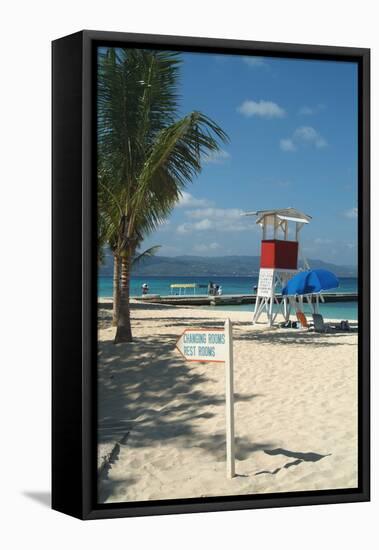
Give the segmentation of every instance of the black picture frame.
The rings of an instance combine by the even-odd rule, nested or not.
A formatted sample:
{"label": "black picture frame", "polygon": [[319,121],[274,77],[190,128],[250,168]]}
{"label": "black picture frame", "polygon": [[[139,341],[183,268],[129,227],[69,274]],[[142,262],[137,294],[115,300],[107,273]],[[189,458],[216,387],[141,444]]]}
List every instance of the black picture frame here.
{"label": "black picture frame", "polygon": [[[52,130],[53,230],[52,271],[53,284],[52,339],[52,508],[81,519],[87,519],[292,506],[367,501],[370,497],[370,214],[370,49],[292,44],[107,32],[86,30],[54,41],[52,45],[52,71],[53,117]],[[359,100],[358,125],[358,178],[359,305],[359,485],[357,489],[325,490],[303,492],[268,494],[115,504],[97,504],[96,499],[96,291],[96,217],[95,168],[96,164],[94,79],[96,62],[95,48],[102,44],[135,47],[155,47],[188,51],[262,55],[276,57],[346,61],[358,63]]]}

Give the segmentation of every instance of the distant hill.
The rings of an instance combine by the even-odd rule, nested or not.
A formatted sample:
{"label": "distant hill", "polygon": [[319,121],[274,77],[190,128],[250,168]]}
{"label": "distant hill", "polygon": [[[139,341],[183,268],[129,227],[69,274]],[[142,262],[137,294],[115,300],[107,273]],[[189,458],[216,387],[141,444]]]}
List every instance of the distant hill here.
{"label": "distant hill", "polygon": [[[203,276],[207,277],[228,276],[248,276],[257,275],[259,270],[259,256],[233,256],[211,257],[193,256],[187,255],[172,257],[158,256],[144,259],[133,269],[133,275],[140,276]],[[336,265],[315,259],[308,259],[311,268],[322,268],[330,270],[338,276],[343,277],[356,277],[357,273],[357,269],[353,266],[344,266]],[[100,275],[105,276],[113,276],[113,261],[111,253],[106,253],[105,262],[100,268]]]}

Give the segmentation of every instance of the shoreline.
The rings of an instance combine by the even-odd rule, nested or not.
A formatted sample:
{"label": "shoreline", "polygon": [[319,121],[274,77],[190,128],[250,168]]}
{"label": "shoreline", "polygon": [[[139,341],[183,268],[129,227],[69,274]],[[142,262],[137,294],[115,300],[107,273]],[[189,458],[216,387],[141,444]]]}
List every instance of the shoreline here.
{"label": "shoreline", "polygon": [[[235,308],[235,312],[233,309],[223,309],[223,306],[205,306],[187,305],[177,304],[179,305],[156,303],[146,300],[146,302],[135,297],[131,297],[130,300],[131,305],[136,304],[144,304],[158,308],[163,308],[192,309],[196,311],[214,312],[215,313],[220,312],[224,313],[228,312],[231,313],[246,314],[251,317],[253,313],[253,306],[250,311],[246,311],[246,309],[237,309],[241,306],[226,306],[230,308]],[[113,297],[98,297],[98,306],[102,304],[113,304]],[[342,319],[324,317],[324,321],[330,323],[339,323]],[[349,322],[358,325],[358,319],[348,319]],[[267,324],[261,321],[256,325],[261,326],[267,326]],[[293,320],[297,320],[295,314],[291,314],[290,318]],[[311,313],[305,312],[306,317],[311,317]]]}

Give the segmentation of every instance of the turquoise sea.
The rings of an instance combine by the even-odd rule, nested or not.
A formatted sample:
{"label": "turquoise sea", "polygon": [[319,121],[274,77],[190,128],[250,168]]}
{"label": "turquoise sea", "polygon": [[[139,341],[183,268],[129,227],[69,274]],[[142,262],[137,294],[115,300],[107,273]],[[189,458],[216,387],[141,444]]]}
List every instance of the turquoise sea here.
{"label": "turquoise sea", "polygon": [[[175,283],[195,283],[207,286],[210,279],[209,277],[176,277],[172,276],[158,277],[151,276],[147,277],[132,277],[131,282],[131,296],[141,296],[141,285],[146,282],[149,286],[149,293],[153,294],[170,295],[170,284]],[[210,280],[215,283],[222,286],[223,294],[252,294],[254,286],[258,284],[258,278],[253,276],[251,277],[215,277]],[[342,319],[346,319],[353,320],[358,318],[358,306],[357,302],[342,302],[336,303],[320,304],[320,310],[325,318]],[[102,277],[98,277],[98,293],[99,297],[112,297],[113,282],[112,277]],[[358,282],[356,278],[340,278],[340,286],[332,292],[357,292],[357,284]],[[239,306],[217,306],[218,308],[226,310],[238,310],[253,311],[253,305],[241,305]],[[203,288],[196,291],[198,295],[207,293],[207,288]],[[187,294],[193,295],[193,291],[188,289]]]}

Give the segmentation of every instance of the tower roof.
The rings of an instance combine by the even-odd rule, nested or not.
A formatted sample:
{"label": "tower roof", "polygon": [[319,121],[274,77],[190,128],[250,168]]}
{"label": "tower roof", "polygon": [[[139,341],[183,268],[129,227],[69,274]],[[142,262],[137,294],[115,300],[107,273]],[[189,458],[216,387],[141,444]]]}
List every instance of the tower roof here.
{"label": "tower roof", "polygon": [[251,212],[246,212],[245,215],[253,215],[257,216],[256,224],[262,223],[263,219],[268,216],[275,216],[282,220],[286,220],[296,222],[304,223],[308,223],[313,218],[306,214],[301,212],[295,208],[289,207],[290,208],[278,209],[266,210],[262,210]]}

